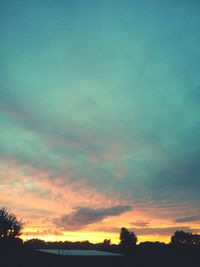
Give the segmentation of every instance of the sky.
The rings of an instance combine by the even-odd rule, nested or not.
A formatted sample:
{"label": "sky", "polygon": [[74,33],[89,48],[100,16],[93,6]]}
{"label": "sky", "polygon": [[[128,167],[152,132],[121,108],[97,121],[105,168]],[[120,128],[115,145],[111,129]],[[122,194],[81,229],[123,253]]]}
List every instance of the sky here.
{"label": "sky", "polygon": [[126,227],[138,236],[139,242],[156,240],[168,242],[175,231],[179,229],[200,234],[200,104],[200,19],[200,2],[196,0],[189,1],[169,0],[62,0],[58,1],[50,0],[11,1],[1,0],[0,5],[0,143],[0,206],[6,206],[25,222],[23,239],[38,238],[49,240],[88,240],[92,242],[101,242],[106,238],[118,244],[120,228]]}

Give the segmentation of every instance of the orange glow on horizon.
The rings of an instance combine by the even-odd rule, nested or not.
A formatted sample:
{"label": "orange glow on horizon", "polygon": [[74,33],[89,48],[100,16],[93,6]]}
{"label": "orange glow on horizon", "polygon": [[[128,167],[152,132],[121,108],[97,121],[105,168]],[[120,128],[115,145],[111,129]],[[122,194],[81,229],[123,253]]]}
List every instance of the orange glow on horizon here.
{"label": "orange glow on horizon", "polygon": [[[71,181],[66,174],[65,180],[60,177],[50,178],[51,174],[46,170],[35,170],[30,166],[25,166],[13,161],[4,161],[0,170],[0,175],[5,178],[2,182],[3,189],[0,196],[0,202],[4,205],[8,205],[10,210],[25,222],[24,234],[22,236],[23,240],[35,238],[43,239],[47,241],[62,241],[66,240],[73,241],[80,241],[87,240],[94,243],[101,242],[105,239],[111,239],[112,244],[119,244],[119,236],[121,227],[125,227],[136,234],[138,238],[138,243],[146,241],[157,241],[169,243],[170,237],[174,234],[173,229],[181,227],[185,227],[186,231],[192,229],[200,229],[199,223],[184,223],[178,224],[169,219],[157,219],[157,209],[144,209],[137,200],[132,199],[129,204],[127,195],[126,200],[122,200],[116,195],[107,195],[101,192],[87,184],[84,178],[81,178],[77,181]],[[80,230],[72,231],[64,231],[53,223],[55,218],[59,218],[64,215],[70,216],[78,206],[83,207],[97,209],[102,209],[111,208],[117,206],[125,206],[130,204],[133,205],[133,209],[116,215],[107,215],[102,217],[98,220],[90,221],[86,220],[85,224],[80,225]],[[165,208],[166,215],[168,210]],[[16,182],[20,179],[20,183]]]}
{"label": "orange glow on horizon", "polygon": [[[112,244],[118,244],[119,242],[119,237],[120,233],[100,232],[83,231],[77,232],[79,231],[71,232],[64,232],[63,235],[55,235],[50,233],[48,234],[39,234],[39,232],[37,236],[37,231],[34,230],[36,229],[25,229],[24,231],[24,235],[22,235],[22,238],[25,242],[25,240],[34,239],[36,238],[41,239],[45,241],[50,241],[54,242],[59,241],[70,241],[74,242],[79,241],[86,241],[86,240],[92,243],[98,243],[102,242],[106,239],[110,239]],[[166,243],[166,244],[170,242],[170,236],[152,235],[137,235],[138,239],[137,245],[138,243],[149,241],[153,242],[157,241]],[[36,234],[32,234],[30,233],[35,233]]]}

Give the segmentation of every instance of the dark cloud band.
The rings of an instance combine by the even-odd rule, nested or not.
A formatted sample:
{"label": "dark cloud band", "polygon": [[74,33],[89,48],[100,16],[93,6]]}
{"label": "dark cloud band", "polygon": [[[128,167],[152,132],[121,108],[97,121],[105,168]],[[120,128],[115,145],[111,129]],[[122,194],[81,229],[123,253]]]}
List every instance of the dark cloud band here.
{"label": "dark cloud band", "polygon": [[63,229],[64,230],[78,230],[83,228],[91,224],[102,221],[104,219],[110,216],[114,216],[119,215],[125,212],[132,210],[132,206],[126,205],[128,206],[116,206],[109,208],[96,209],[87,207],[78,207],[70,214],[65,214],[60,217],[53,220],[54,224]]}

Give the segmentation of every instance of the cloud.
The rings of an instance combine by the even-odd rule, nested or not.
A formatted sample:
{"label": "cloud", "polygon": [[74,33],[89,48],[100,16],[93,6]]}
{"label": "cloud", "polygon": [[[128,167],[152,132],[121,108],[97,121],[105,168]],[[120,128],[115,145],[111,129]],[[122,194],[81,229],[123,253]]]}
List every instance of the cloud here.
{"label": "cloud", "polygon": [[195,229],[185,226],[179,226],[175,227],[171,227],[159,228],[160,227],[152,228],[147,227],[141,228],[133,228],[130,230],[137,234],[138,235],[154,235],[167,236],[171,235],[176,231],[181,230],[187,232],[199,232],[200,230],[200,229]]}
{"label": "cloud", "polygon": [[185,217],[176,219],[174,222],[191,222],[200,221],[200,216],[188,216],[190,217]]}
{"label": "cloud", "polygon": [[54,224],[63,229],[64,230],[78,230],[83,228],[91,224],[102,221],[104,219],[110,216],[114,216],[119,215],[125,212],[132,210],[132,206],[126,205],[128,206],[116,206],[109,208],[96,209],[87,207],[79,207],[75,208],[73,212],[70,214],[65,214],[60,217],[53,220]]}
{"label": "cloud", "polygon": [[140,228],[143,227],[147,227],[149,225],[149,221],[137,220],[139,221],[132,222],[132,225]]}
{"label": "cloud", "polygon": [[[131,228],[130,226],[129,230],[134,232],[136,235],[141,236],[150,236],[154,235],[159,236],[171,236],[177,231],[182,231],[186,232],[199,233],[200,231],[200,229],[196,228],[192,228],[187,226],[175,226],[173,227],[135,227]],[[119,227],[115,227],[102,226],[94,228],[96,231],[109,232],[116,233],[120,233],[120,229]]]}
{"label": "cloud", "polygon": [[[113,11],[105,16],[105,8],[101,5],[94,5],[90,15],[79,10],[61,5],[52,11],[49,4],[38,9],[38,3],[31,7],[14,5],[12,15],[8,4],[5,5],[2,17],[5,26],[1,38],[2,59],[0,65],[0,158],[10,161],[15,160],[21,166],[19,172],[23,173],[24,166],[31,166],[36,170],[46,170],[49,174],[48,179],[55,183],[57,176],[61,177],[63,189],[69,182],[82,185],[73,189],[77,194],[75,206],[80,199],[80,188],[87,192],[94,189],[109,198],[121,201],[128,198],[128,203],[134,203],[134,208],[150,214],[153,217],[171,219],[184,218],[185,214],[195,214],[199,207],[200,166],[199,168],[200,148],[199,136],[200,132],[199,47],[198,47],[199,33],[198,28],[199,4],[175,5],[173,1],[169,1],[167,11],[163,4],[138,5],[133,0],[130,5],[114,8],[111,0],[106,12]],[[31,193],[47,200],[52,197],[52,192],[44,189],[40,177],[34,177],[42,186],[25,185],[24,202],[27,202],[27,196]],[[58,220],[61,225],[81,215],[81,209],[76,209],[72,214]],[[12,171],[18,187],[22,184],[21,176]],[[135,222],[134,226],[146,227],[144,222]],[[9,173],[10,165],[2,162],[3,167]],[[66,25],[70,25],[73,29],[66,35]],[[119,19],[124,13],[126,18],[122,24]],[[84,200],[80,205],[88,207],[88,203]],[[70,9],[70,15],[63,14]],[[154,13],[163,15],[154,17]],[[52,15],[56,22],[52,24]],[[82,196],[88,199],[88,193]],[[79,25],[84,25],[81,32]],[[103,219],[98,213],[97,218]],[[6,178],[1,175],[1,181]],[[14,197],[11,202],[16,202]]]}
{"label": "cloud", "polygon": [[33,231],[25,231],[23,232],[23,236],[42,236],[51,235],[60,236],[64,234],[60,231],[48,229],[47,230],[39,231],[41,230]]}

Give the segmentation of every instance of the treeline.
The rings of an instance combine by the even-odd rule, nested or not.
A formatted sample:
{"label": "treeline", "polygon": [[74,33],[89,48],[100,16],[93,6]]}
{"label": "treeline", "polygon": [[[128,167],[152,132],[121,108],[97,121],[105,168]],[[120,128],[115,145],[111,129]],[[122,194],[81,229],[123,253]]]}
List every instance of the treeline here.
{"label": "treeline", "polygon": [[181,245],[196,246],[200,246],[200,235],[182,231],[176,231],[174,235],[171,238],[171,244],[176,245]]}
{"label": "treeline", "polygon": [[119,239],[120,240],[118,245],[111,243],[110,239],[105,239],[102,243],[98,243],[94,244],[87,241],[78,241],[74,242],[68,241],[46,242],[40,239],[33,239],[25,241],[19,238],[22,232],[23,224],[22,220],[18,220],[16,216],[8,211],[7,208],[4,207],[0,209],[0,247],[10,247],[18,247],[23,246],[34,249],[91,249],[111,251],[120,252],[124,252],[131,253],[135,247],[140,248],[159,248],[169,246],[173,246],[177,247],[181,246],[188,247],[200,247],[200,235],[182,231],[176,231],[172,237],[169,245],[161,242],[143,242],[136,246],[138,239],[134,232],[131,232],[127,229],[125,227],[121,228]]}
{"label": "treeline", "polygon": [[30,248],[39,249],[74,249],[89,250],[93,249],[96,250],[100,250],[115,251],[119,250],[119,245],[113,244],[111,244],[110,240],[105,239],[104,241],[99,243],[95,243],[95,244],[88,241],[74,241],[76,242],[68,241],[46,241],[39,239],[31,239],[24,242],[24,245]]}
{"label": "treeline", "polygon": [[[171,246],[191,246],[200,247],[200,235],[189,233],[182,231],[176,231],[171,238],[171,243],[167,244],[158,241],[154,242],[146,241],[147,242],[142,242],[136,245],[136,237],[133,232],[129,232],[127,228],[122,228],[121,231],[119,244],[111,244],[111,241],[109,239],[105,239],[102,243],[97,243],[95,244],[88,241],[78,241],[74,242],[70,241],[55,241],[57,242],[50,241],[46,241],[39,239],[31,239],[24,242],[24,245],[31,248],[46,249],[94,249],[112,251],[121,251],[127,249],[132,250],[135,246],[143,248],[153,247],[155,248]],[[126,238],[128,237],[123,235],[123,231],[127,231],[133,239]]]}

